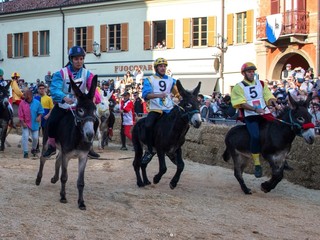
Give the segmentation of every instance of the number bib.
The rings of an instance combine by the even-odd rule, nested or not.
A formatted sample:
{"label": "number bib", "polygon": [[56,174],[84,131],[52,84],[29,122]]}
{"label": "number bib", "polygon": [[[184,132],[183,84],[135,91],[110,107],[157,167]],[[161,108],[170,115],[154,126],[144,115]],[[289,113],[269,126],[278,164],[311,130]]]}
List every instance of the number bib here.
{"label": "number bib", "polygon": [[[265,113],[267,114],[271,112],[268,110],[270,109],[266,108],[266,104],[263,97],[263,87],[259,80],[255,80],[255,85],[245,86],[241,81],[240,85],[243,89],[244,90],[244,94],[248,104],[256,108],[265,109]],[[245,117],[253,115],[258,115],[256,112],[244,109],[244,115]]]}
{"label": "number bib", "polygon": [[169,79],[162,79],[156,76],[150,76],[149,79],[153,89],[153,93],[165,93],[167,94],[166,98],[160,99],[162,98],[158,98],[150,99],[150,103],[149,108],[151,110],[171,110],[173,107],[173,102],[171,97],[171,93],[173,85],[174,80],[170,77],[167,78]]}
{"label": "number bib", "polygon": [[[69,74],[72,75],[68,70],[68,69],[66,66],[64,69],[63,67],[61,74],[63,78],[63,84],[62,91],[66,94],[68,98],[74,99],[74,104],[71,105],[74,106],[75,106],[77,102],[77,100],[72,89],[70,82]],[[86,87],[86,81],[87,71],[84,67],[82,70],[81,78],[73,79],[73,80],[77,86],[78,86],[81,91],[81,92],[85,93],[87,92]],[[66,109],[70,109],[70,105],[66,103],[59,103],[59,107]]]}

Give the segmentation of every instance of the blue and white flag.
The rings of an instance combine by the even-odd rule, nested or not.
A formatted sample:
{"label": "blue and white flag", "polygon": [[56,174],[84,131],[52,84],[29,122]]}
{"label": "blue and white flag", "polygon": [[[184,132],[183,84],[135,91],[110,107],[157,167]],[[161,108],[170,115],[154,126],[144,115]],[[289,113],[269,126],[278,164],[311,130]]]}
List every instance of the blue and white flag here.
{"label": "blue and white flag", "polygon": [[266,17],[266,34],[267,38],[270,43],[274,43],[279,37],[281,33],[282,27],[282,14],[274,14]]}

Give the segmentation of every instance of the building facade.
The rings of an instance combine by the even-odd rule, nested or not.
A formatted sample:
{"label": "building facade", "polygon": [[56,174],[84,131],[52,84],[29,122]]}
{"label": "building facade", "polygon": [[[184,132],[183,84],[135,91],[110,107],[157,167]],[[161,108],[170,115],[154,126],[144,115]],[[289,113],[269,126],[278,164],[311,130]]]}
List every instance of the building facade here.
{"label": "building facade", "polygon": [[[261,79],[276,80],[281,79],[281,73],[287,64],[291,64],[293,69],[301,67],[306,70],[312,67],[316,77],[319,73],[319,1],[303,0],[260,0],[259,16],[256,21],[256,36],[257,62]],[[277,39],[270,39],[270,34],[269,37],[266,30],[268,27],[267,20],[275,16],[273,22],[278,30]]]}
{"label": "building facade", "polygon": [[232,86],[242,79],[239,70],[243,62],[248,61],[256,62],[255,31],[255,20],[257,16],[258,2],[249,0],[234,1],[230,0],[153,0],[149,1],[137,0],[65,0],[40,1],[32,0],[12,0],[2,2],[0,17],[0,66],[5,72],[5,78],[9,79],[12,72],[19,72],[22,78],[29,82],[34,82],[38,78],[42,80],[48,71],[54,72],[66,64],[68,60],[67,55],[69,48],[74,45],[80,45],[84,47],[87,53],[85,60],[86,67],[99,75],[100,80],[121,77],[128,71],[132,71],[135,66],[139,66],[146,76],[153,73],[153,60],[159,57],[168,58],[169,68],[175,78],[180,79],[186,88],[193,88],[200,80],[202,84],[201,93],[210,94],[216,89],[224,93],[230,92]]}

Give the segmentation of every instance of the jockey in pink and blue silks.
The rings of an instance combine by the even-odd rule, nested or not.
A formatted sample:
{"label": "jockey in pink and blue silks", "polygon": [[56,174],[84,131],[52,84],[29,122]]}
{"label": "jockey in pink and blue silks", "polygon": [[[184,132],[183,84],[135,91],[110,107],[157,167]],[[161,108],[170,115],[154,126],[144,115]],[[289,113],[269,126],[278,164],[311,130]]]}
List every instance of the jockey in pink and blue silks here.
{"label": "jockey in pink and blue silks", "polygon": [[[69,51],[69,61],[67,65],[59,71],[54,73],[50,87],[51,96],[55,104],[53,109],[48,120],[48,147],[47,151],[43,155],[43,157],[49,157],[56,153],[55,139],[55,135],[59,121],[66,112],[76,105],[77,101],[72,89],[71,90],[70,77],[76,83],[82,92],[89,90],[92,82],[93,74],[88,70],[84,66],[84,59],[86,54],[83,48],[79,46],[73,46]],[[101,97],[98,91],[96,89],[95,98],[94,97],[96,105],[101,102]],[[93,158],[98,158],[100,155],[90,150],[89,156]]]}

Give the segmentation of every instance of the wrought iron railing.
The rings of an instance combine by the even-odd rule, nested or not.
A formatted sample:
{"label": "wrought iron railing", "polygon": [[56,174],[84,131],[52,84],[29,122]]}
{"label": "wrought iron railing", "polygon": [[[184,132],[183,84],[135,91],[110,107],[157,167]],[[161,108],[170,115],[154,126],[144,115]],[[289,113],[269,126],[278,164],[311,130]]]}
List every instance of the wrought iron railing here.
{"label": "wrought iron railing", "polygon": [[[287,11],[283,13],[282,14],[282,30],[280,36],[291,34],[308,34],[309,32],[309,12],[303,11]],[[256,37],[257,39],[261,39],[266,38],[266,16],[255,19],[257,20],[256,21]]]}

